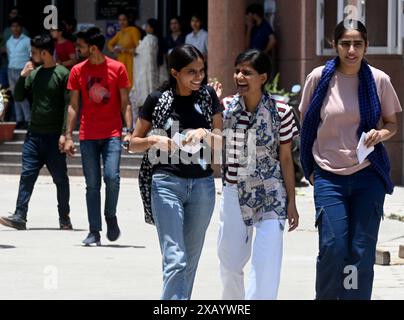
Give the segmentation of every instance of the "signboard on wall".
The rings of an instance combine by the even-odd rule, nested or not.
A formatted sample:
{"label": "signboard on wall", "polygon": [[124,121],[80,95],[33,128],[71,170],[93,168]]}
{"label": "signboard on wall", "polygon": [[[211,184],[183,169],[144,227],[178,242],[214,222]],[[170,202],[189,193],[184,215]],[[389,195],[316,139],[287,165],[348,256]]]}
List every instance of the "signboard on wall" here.
{"label": "signboard on wall", "polygon": [[137,20],[139,13],[139,0],[96,0],[96,20],[116,20],[119,12],[127,12],[133,14],[133,18]]}
{"label": "signboard on wall", "polygon": [[111,21],[113,22],[106,22],[106,37],[108,40],[113,38],[117,33],[120,29],[120,27],[119,23],[115,22]]}

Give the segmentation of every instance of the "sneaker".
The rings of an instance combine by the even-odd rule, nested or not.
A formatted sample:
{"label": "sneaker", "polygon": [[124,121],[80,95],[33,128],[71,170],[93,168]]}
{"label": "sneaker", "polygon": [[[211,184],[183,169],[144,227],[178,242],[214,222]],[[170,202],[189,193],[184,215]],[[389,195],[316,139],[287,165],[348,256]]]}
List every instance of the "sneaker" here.
{"label": "sneaker", "polygon": [[60,231],[61,230],[73,230],[73,228],[69,215],[66,216],[62,218],[59,218]]}
{"label": "sneaker", "polygon": [[111,218],[106,218],[107,228],[107,236],[108,240],[112,242],[117,241],[121,234],[118,224],[116,215],[115,217]]}
{"label": "sneaker", "polygon": [[7,227],[13,228],[17,230],[26,230],[26,223],[27,221],[23,219],[19,216],[15,214],[14,214],[7,217],[0,217],[0,224],[1,224]]}
{"label": "sneaker", "polygon": [[87,237],[83,242],[84,245],[87,246],[101,246],[100,235],[100,233],[98,232],[90,232]]}

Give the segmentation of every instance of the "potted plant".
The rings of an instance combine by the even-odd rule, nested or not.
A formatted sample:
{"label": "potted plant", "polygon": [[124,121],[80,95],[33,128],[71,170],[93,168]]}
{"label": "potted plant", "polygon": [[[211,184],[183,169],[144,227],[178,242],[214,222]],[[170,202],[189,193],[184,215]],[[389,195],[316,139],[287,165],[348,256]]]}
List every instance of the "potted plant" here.
{"label": "potted plant", "polygon": [[9,141],[13,139],[14,132],[16,125],[16,123],[8,122],[4,122],[4,120],[9,104],[9,99],[8,90],[0,87],[0,142]]}

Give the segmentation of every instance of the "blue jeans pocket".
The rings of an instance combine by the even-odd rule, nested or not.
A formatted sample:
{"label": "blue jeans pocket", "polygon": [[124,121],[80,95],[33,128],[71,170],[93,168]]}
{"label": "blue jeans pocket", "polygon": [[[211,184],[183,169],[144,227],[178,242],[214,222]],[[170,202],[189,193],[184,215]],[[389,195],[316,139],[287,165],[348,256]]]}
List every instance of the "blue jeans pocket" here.
{"label": "blue jeans pocket", "polygon": [[157,172],[153,174],[152,179],[152,190],[156,190],[160,187],[168,187],[172,188],[176,186],[178,186],[178,181],[176,180],[176,176],[169,173],[163,172]]}
{"label": "blue jeans pocket", "polygon": [[167,173],[162,173],[161,172],[157,173],[153,174],[153,175],[152,179],[155,180],[164,180],[170,178],[174,177],[173,176]]}

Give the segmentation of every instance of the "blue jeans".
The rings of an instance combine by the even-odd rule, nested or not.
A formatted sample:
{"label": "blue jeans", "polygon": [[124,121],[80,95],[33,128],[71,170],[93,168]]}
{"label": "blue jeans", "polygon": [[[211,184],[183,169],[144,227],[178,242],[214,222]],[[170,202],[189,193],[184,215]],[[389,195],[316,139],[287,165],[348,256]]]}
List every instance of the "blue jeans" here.
{"label": "blue jeans", "polygon": [[[30,105],[27,99],[24,100],[20,102],[16,101],[14,101],[14,108],[16,120],[17,123],[22,122],[30,122],[31,118],[31,114]],[[8,69],[8,80],[10,85],[10,89],[14,92],[15,87],[18,80],[20,76],[20,74],[22,70],[12,69]]]}
{"label": "blue jeans", "polygon": [[120,188],[120,170],[121,148],[121,142],[120,138],[111,138],[102,140],[85,140],[80,142],[80,147],[82,159],[83,171],[86,183],[86,197],[88,217],[91,232],[97,232],[102,231],[101,204],[101,158],[102,160],[104,169],[103,172],[104,182],[106,186],[106,194],[104,214],[106,218],[112,218],[116,216],[116,212]]}
{"label": "blue jeans", "polygon": [[319,255],[317,260],[316,299],[321,300],[370,300],[372,293],[376,247],[380,223],[383,216],[383,209],[386,192],[384,184],[381,178],[375,170],[369,167],[349,176],[342,176],[327,172],[317,167],[314,174],[314,194],[316,210],[316,222],[319,234]]}
{"label": "blue jeans", "polygon": [[152,186],[152,209],[158,233],[163,260],[163,287],[162,300],[190,300],[197,268],[205,239],[205,235],[211,219],[215,204],[215,185],[213,176],[197,179],[184,179],[165,172],[158,172],[153,175]]}
{"label": "blue jeans", "polygon": [[57,196],[59,217],[63,218],[70,213],[69,200],[70,196],[69,181],[67,172],[66,155],[60,153],[58,145],[60,134],[38,134],[28,133],[24,142],[22,158],[22,170],[15,213],[26,221],[28,206],[34,187],[41,169],[46,165],[50,173],[57,188]]}

